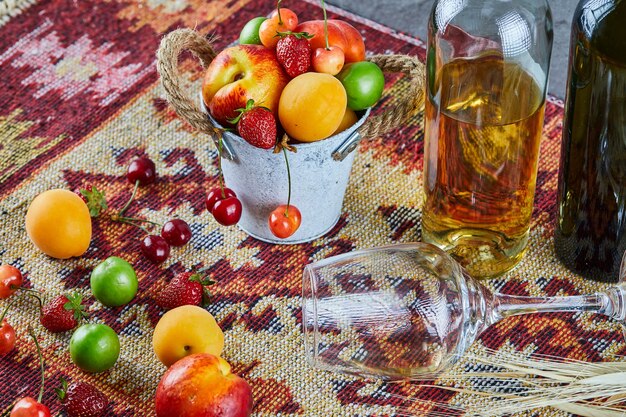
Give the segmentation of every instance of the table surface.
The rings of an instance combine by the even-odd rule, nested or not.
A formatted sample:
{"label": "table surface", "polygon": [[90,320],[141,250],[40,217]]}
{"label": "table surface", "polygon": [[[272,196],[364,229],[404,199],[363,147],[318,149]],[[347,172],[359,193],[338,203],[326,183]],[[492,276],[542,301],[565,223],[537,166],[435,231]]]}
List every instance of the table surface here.
{"label": "table surface", "polygon": [[[300,297],[302,269],[308,262],[355,249],[420,240],[421,186],[423,142],[420,112],[386,135],[359,144],[339,224],[325,236],[302,245],[271,245],[254,240],[237,228],[220,226],[204,208],[205,191],[219,183],[214,143],[178,118],[165,100],[155,67],[155,52],[164,33],[186,26],[215,36],[218,50],[234,42],[244,21],[271,12],[274,2],[246,0],[223,2],[192,0],[171,2],[50,0],[41,2],[18,1],[12,17],[5,15],[1,28],[0,89],[0,262],[18,266],[26,275],[26,285],[43,292],[46,298],[74,290],[84,295],[93,321],[109,324],[120,334],[122,350],[118,363],[108,372],[88,375],[72,365],[67,348],[71,333],[51,335],[39,324],[35,304],[26,300],[16,303],[7,316],[18,332],[17,348],[0,360],[0,412],[20,396],[37,394],[39,375],[34,346],[25,332],[29,323],[37,330],[47,363],[44,401],[56,413],[61,409],[53,389],[60,377],[91,382],[106,393],[112,402],[108,416],[154,415],[153,395],[165,369],[152,353],[151,332],[163,312],[154,302],[155,295],[175,273],[204,266],[218,282],[212,287],[213,299],[208,309],[217,319],[227,338],[223,357],[252,385],[256,416],[386,416],[417,413],[412,397],[455,402],[455,394],[409,384],[390,385],[311,370],[306,364],[302,352]],[[141,189],[128,213],[161,223],[177,215],[190,223],[195,235],[187,246],[174,249],[166,263],[156,266],[144,259],[139,250],[141,230],[101,219],[94,220],[92,245],[83,257],[66,260],[51,259],[35,249],[24,232],[24,217],[29,200],[47,189],[95,186],[105,191],[111,208],[120,208],[132,192],[124,173],[129,160],[144,153],[155,161],[159,177],[155,184]],[[568,295],[597,291],[602,285],[581,279],[561,266],[554,256],[552,238],[563,104],[552,97],[547,104],[530,243],[527,254],[515,271],[486,283],[490,289],[518,295]],[[517,350],[592,361],[626,353],[624,342],[616,324],[595,315],[556,313],[506,319],[486,331],[471,349]],[[89,276],[93,267],[111,255],[123,257],[135,267],[139,280],[139,294],[128,306],[108,309],[90,297]],[[424,58],[424,42],[333,7],[330,15],[350,21],[364,36],[369,54],[408,54]],[[407,92],[403,78],[391,76],[376,114],[386,110]],[[289,1],[302,20],[322,17],[317,1]],[[192,59],[184,59],[180,66],[186,79],[197,88],[202,72]],[[566,415],[562,412],[541,410],[538,415]]]}

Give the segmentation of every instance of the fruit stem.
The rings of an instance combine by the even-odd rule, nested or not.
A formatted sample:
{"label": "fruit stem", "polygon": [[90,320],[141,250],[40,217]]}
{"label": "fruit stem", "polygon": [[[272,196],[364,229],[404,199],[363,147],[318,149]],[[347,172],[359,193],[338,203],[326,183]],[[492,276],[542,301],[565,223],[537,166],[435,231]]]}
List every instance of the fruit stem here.
{"label": "fruit stem", "polygon": [[28,328],[28,332],[31,337],[34,341],[36,347],[40,362],[41,374],[41,385],[37,400],[38,403],[41,403],[42,397],[43,399],[45,380],[45,367],[43,354],[37,338],[33,328],[29,324]]}
{"label": "fruit stem", "polygon": [[127,217],[123,216],[118,216],[113,220],[122,221],[127,221],[143,223],[148,223],[157,226],[162,226],[161,224],[156,222],[145,219]]}
{"label": "fruit stem", "polygon": [[328,29],[327,14],[324,0],[321,0],[322,7],[324,19],[324,34],[325,40],[326,50],[330,50],[329,42],[328,37]]}
{"label": "fruit stem", "polygon": [[125,205],[119,212],[119,216],[122,216],[129,207],[136,195],[137,190],[139,186],[139,180],[136,180],[133,191],[130,198]]}
{"label": "fruit stem", "polygon": [[278,23],[279,25],[283,25],[283,24],[280,7],[282,0],[277,0],[277,5]]}
{"label": "fruit stem", "polygon": [[291,181],[290,168],[286,149],[283,147],[282,149],[286,164],[287,169],[288,183],[288,198],[287,205],[285,211],[285,217],[289,217],[288,214],[290,204],[291,194]]}
{"label": "fruit stem", "polygon": [[218,161],[219,177],[219,181],[222,199],[226,198],[224,187],[224,183],[222,167],[222,161],[221,156],[223,144],[222,143],[222,137],[221,134],[218,140]]}
{"label": "fruit stem", "polygon": [[[11,301],[6,307],[3,312],[0,316],[0,326],[6,315],[11,307],[23,298],[21,297],[14,297]],[[24,293],[24,295],[30,296],[36,298],[39,304],[40,312],[43,308],[43,303],[40,296],[35,294],[39,292],[35,290],[22,288],[24,290],[32,291]]]}
{"label": "fruit stem", "polygon": [[[134,226],[139,228],[145,232],[145,233],[150,234],[150,232],[146,228],[141,225],[134,222],[133,220],[139,220],[137,219],[132,219],[123,217],[119,217],[114,221],[116,221]],[[152,223],[154,222],[149,222]]]}

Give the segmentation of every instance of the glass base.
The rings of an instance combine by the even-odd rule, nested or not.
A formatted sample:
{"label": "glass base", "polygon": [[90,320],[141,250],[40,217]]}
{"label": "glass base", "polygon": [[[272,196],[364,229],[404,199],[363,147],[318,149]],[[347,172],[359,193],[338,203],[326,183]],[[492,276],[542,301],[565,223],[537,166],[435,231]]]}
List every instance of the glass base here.
{"label": "glass base", "polygon": [[432,232],[422,227],[422,241],[435,245],[449,253],[473,277],[477,279],[486,279],[498,277],[514,268],[519,262],[525,253],[528,241],[528,232],[515,239],[511,239],[500,233],[482,229],[472,229],[468,228],[462,229],[448,230],[441,232]]}

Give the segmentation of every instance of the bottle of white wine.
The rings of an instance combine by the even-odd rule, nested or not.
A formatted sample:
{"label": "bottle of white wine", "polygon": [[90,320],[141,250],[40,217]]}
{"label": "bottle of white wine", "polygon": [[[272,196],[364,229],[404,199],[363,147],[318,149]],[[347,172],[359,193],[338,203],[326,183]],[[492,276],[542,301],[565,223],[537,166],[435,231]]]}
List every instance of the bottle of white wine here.
{"label": "bottle of white wine", "polygon": [[436,0],[430,17],[427,62],[428,75],[425,111],[424,200],[422,223],[422,239],[447,251],[475,278],[489,278],[498,276],[514,267],[522,258],[528,243],[536,181],[538,158],[543,125],[548,74],[552,47],[552,21],[550,8],[546,0]]}

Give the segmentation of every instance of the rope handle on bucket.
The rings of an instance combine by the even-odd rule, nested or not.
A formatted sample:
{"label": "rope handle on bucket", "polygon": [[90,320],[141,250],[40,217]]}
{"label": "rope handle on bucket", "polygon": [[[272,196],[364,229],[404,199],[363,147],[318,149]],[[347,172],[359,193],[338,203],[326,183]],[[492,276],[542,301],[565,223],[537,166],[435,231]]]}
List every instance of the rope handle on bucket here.
{"label": "rope handle on bucket", "polygon": [[[157,54],[157,68],[166,96],[167,101],[173,106],[177,114],[191,124],[194,128],[215,138],[221,134],[220,130],[213,126],[208,117],[184,91],[178,69],[178,57],[185,50],[192,52],[200,61],[203,68],[207,67],[216,55],[211,42],[193,29],[179,29],[170,33],[162,39]],[[375,116],[370,116],[358,130],[361,137],[366,139],[380,136],[405,122],[416,110],[420,109],[424,102],[424,90],[425,70],[424,65],[415,57],[404,55],[373,55],[367,59],[380,67],[383,72],[394,72],[403,73],[408,77],[410,84],[407,92],[400,97],[396,104]]]}

